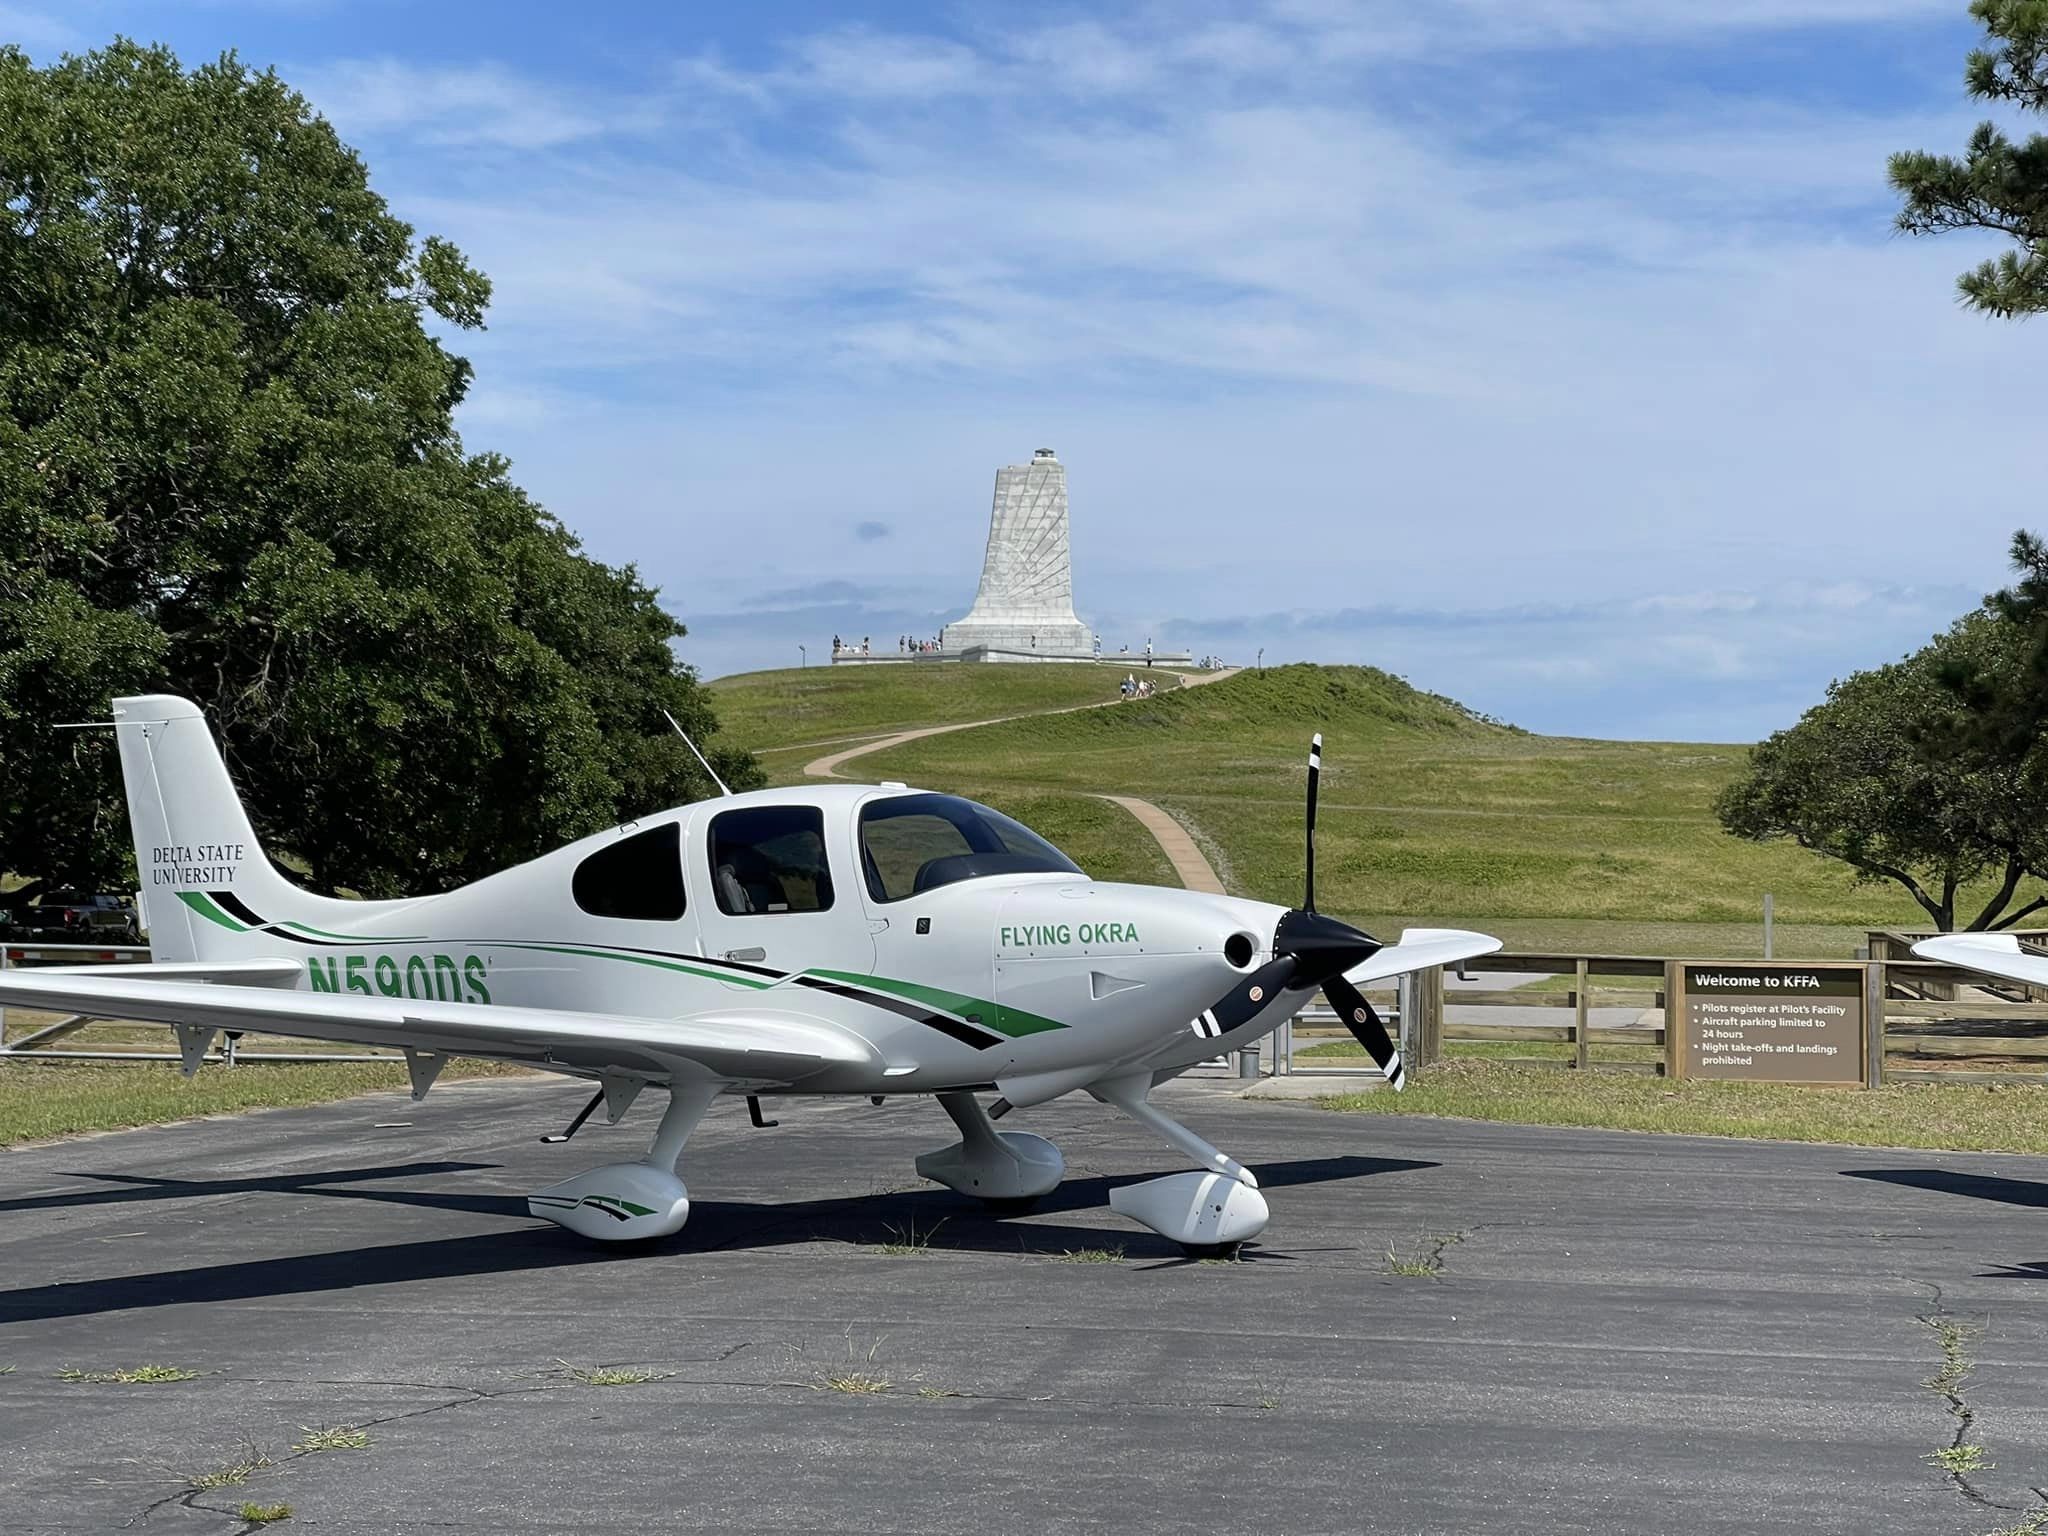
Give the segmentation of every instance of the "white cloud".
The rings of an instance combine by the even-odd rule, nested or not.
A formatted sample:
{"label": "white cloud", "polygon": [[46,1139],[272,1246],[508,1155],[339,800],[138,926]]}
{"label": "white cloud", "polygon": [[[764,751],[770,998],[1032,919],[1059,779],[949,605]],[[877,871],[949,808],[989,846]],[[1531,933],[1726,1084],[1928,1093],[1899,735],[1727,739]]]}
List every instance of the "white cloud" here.
{"label": "white cloud", "polygon": [[346,137],[403,137],[450,145],[486,145],[518,152],[545,149],[598,135],[611,127],[600,113],[576,105],[565,95],[492,63],[455,67],[427,67],[387,58],[342,61],[292,72],[294,83]]}
{"label": "white cloud", "polygon": [[[1873,1],[1601,6],[1542,0],[1521,7],[1107,10],[1056,26],[1016,20],[947,38],[840,29],[790,40],[755,69],[703,52],[594,107],[484,64],[466,73],[484,123],[533,98],[567,118],[503,183],[404,160],[395,189],[407,218],[460,242],[497,283],[491,333],[463,339],[482,381],[465,425],[609,558],[638,560],[696,629],[685,650],[713,672],[776,658],[811,628],[924,629],[971,598],[993,467],[1051,441],[1071,465],[1081,611],[1136,633],[1180,618],[1195,650],[1271,645],[1385,664],[1500,715],[1545,727],[1626,731],[1625,709],[1677,731],[1760,731],[1785,722],[1836,673],[1905,651],[1999,581],[2017,484],[2031,484],[2037,336],[1957,316],[1951,284],[1981,243],[1892,239],[1882,160],[1896,147],[1959,145],[1972,114],[1949,94],[1838,110],[1754,84],[1554,112],[1556,49],[1748,29],[1913,21],[1930,7]],[[1489,61],[1476,110],[1407,92],[1416,31],[1464,27],[1475,49],[1549,48],[1538,61]],[[418,80],[372,71],[356,84],[363,119],[432,136],[452,129],[411,102]],[[736,572],[755,590],[801,591],[830,576],[890,595],[732,616]],[[1466,622],[1353,625],[1270,620],[1387,603]],[[650,120],[664,133],[598,143],[599,133]],[[862,545],[860,523],[888,523],[892,538]]]}
{"label": "white cloud", "polygon": [[0,42],[14,43],[39,58],[63,51],[79,51],[86,45],[72,19],[53,14],[45,10],[21,5],[0,3]]}

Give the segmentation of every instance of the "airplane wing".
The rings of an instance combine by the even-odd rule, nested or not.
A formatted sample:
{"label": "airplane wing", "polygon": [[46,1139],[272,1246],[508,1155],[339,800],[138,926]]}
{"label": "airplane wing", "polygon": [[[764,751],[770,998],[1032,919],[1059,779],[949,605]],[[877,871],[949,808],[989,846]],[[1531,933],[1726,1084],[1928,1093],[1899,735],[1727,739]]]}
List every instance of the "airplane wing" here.
{"label": "airplane wing", "polygon": [[791,1084],[831,1067],[870,1061],[875,1054],[867,1042],[827,1021],[790,1010],[734,1007],[667,1020],[518,1007],[277,990],[271,986],[214,985],[184,980],[9,970],[0,973],[0,1005],[169,1024],[184,1032],[227,1029],[374,1045],[506,1061],[578,1075],[615,1073],[662,1079],[686,1063],[740,1083]]}
{"label": "airplane wing", "polygon": [[1913,944],[1912,951],[1919,958],[1965,967],[2004,978],[2048,987],[2048,956],[2023,951],[2017,937],[2010,934],[1966,933],[1940,935]]}
{"label": "airplane wing", "polygon": [[1472,931],[1440,929],[1407,929],[1397,943],[1383,947],[1363,963],[1344,974],[1357,987],[1416,971],[1437,968],[1498,951],[1504,946],[1500,939]]}

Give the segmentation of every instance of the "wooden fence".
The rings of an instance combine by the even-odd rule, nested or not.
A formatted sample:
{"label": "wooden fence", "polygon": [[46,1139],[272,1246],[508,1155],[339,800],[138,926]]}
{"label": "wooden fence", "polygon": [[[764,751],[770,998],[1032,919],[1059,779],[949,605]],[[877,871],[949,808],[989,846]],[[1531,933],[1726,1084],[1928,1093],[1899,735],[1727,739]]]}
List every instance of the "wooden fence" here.
{"label": "wooden fence", "polygon": [[[1394,993],[1382,988],[1366,993],[1398,1032],[1411,1065],[1424,1068],[1464,1045],[1489,1045],[1494,1058],[1542,1067],[1681,1075],[1680,1044],[1666,1017],[1669,999],[1679,992],[1681,966],[1707,962],[1652,956],[1500,953],[1464,963],[1461,981],[1506,973],[1560,979],[1499,989],[1447,985],[1444,972],[1420,973]],[[1911,935],[1892,935],[1864,961],[1811,961],[1832,968],[1859,966],[1864,974],[1865,1087],[1895,1080],[2048,1083],[2048,997],[1962,969],[1910,958]],[[1317,1057],[1314,1046],[1349,1038],[1332,1011],[1318,1007],[1303,1012],[1275,1043],[1274,1070],[1372,1071],[1370,1062],[1356,1056]],[[1524,1055],[1499,1048],[1519,1044],[1533,1048]]]}

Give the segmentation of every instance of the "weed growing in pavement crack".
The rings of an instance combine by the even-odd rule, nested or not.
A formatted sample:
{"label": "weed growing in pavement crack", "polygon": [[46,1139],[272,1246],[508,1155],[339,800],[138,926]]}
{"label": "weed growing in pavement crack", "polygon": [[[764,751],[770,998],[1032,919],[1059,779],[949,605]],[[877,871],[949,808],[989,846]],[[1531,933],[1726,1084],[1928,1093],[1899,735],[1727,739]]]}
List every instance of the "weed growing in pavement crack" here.
{"label": "weed growing in pavement crack", "polygon": [[[1986,1536],[2048,1536],[2048,1502],[2043,1502],[2031,1510],[2017,1523],[1986,1533]],[[2048,1501],[2048,1492],[2036,1487],[2034,1492],[2045,1501]]]}
{"label": "weed growing in pavement crack", "polygon": [[581,1367],[558,1357],[555,1363],[568,1378],[580,1384],[594,1386],[622,1386],[643,1384],[666,1378],[665,1374],[631,1367]]}
{"label": "weed growing in pavement crack", "polygon": [[921,1233],[913,1219],[902,1227],[891,1225],[885,1227],[889,1240],[871,1245],[870,1252],[886,1256],[922,1256],[929,1252],[931,1240],[945,1223],[944,1218]]}
{"label": "weed growing in pavement crack", "polygon": [[1941,1467],[1948,1472],[1958,1475],[1995,1469],[1995,1464],[1987,1460],[1984,1446],[1974,1444],[1959,1444],[1941,1448],[1927,1454],[1924,1459]]}
{"label": "weed growing in pavement crack", "polygon": [[210,1471],[186,1479],[188,1487],[198,1490],[208,1490],[220,1487],[244,1485],[253,1473],[273,1465],[272,1459],[265,1451],[252,1445],[245,1448],[241,1459]]}
{"label": "weed growing in pavement crack", "polygon": [[105,1371],[87,1371],[75,1368],[65,1368],[57,1373],[55,1379],[70,1383],[128,1384],[187,1381],[198,1378],[199,1372],[178,1367],[155,1364],[147,1364],[133,1368]]}
{"label": "weed growing in pavement crack", "polygon": [[814,1383],[815,1389],[834,1391],[852,1395],[868,1395],[889,1392],[895,1384],[876,1369],[878,1356],[885,1339],[878,1336],[863,1353],[854,1345],[850,1327],[846,1336],[846,1362],[844,1367],[834,1372],[820,1374]]}
{"label": "weed growing in pavement crack", "polygon": [[1435,1278],[1441,1275],[1444,1265],[1444,1255],[1447,1249],[1463,1241],[1465,1235],[1462,1231],[1439,1235],[1425,1233],[1410,1247],[1404,1251],[1390,1241],[1384,1255],[1383,1273],[1399,1276]]}
{"label": "weed growing in pavement crack", "polygon": [[301,1454],[367,1448],[370,1443],[368,1432],[364,1429],[352,1426],[338,1426],[319,1428],[301,1425],[300,1428],[303,1438],[292,1446],[293,1452]]}
{"label": "weed growing in pavement crack", "polygon": [[267,1524],[291,1518],[293,1511],[289,1504],[260,1505],[246,1501],[237,1510],[238,1517],[253,1524]]}
{"label": "weed growing in pavement crack", "polygon": [[[1970,1349],[1984,1333],[1982,1325],[1963,1322],[1944,1313],[1938,1287],[1934,1297],[1936,1310],[1918,1319],[1936,1335],[1943,1355],[1939,1368],[1921,1384],[1941,1399],[1955,1427],[1951,1442],[1928,1453],[1923,1459],[1941,1468],[1957,1491],[1973,1503],[1986,1508],[2011,1508],[1996,1503],[1972,1483],[1971,1475],[1996,1469],[1983,1445],[1967,1439],[1973,1427],[1976,1413],[1964,1394],[1975,1365]],[[2026,1536],[2033,1536],[2042,1524],[2036,1517],[2032,1531],[2026,1524],[2013,1528]]]}

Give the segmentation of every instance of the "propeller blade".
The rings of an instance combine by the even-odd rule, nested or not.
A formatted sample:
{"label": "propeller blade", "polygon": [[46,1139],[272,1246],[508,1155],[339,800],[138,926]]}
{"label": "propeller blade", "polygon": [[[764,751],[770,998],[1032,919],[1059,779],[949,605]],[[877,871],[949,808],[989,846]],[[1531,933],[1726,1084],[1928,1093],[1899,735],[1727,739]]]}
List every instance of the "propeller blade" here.
{"label": "propeller blade", "polygon": [[1292,954],[1281,954],[1256,970],[1201,1017],[1204,1032],[1216,1036],[1226,1034],[1246,1023],[1271,1004],[1273,999],[1293,978],[1299,966],[1299,958]]}
{"label": "propeller blade", "polygon": [[1398,1050],[1380,1017],[1360,991],[1342,973],[1330,977],[1322,983],[1322,989],[1346,1026],[1381,1068],[1391,1086],[1398,1092],[1405,1087],[1405,1075]]}
{"label": "propeller blade", "polygon": [[1302,911],[1311,913],[1315,911],[1314,897],[1315,877],[1315,837],[1321,766],[1322,737],[1320,733],[1314,733],[1309,753],[1306,796],[1305,837],[1305,893]]}

